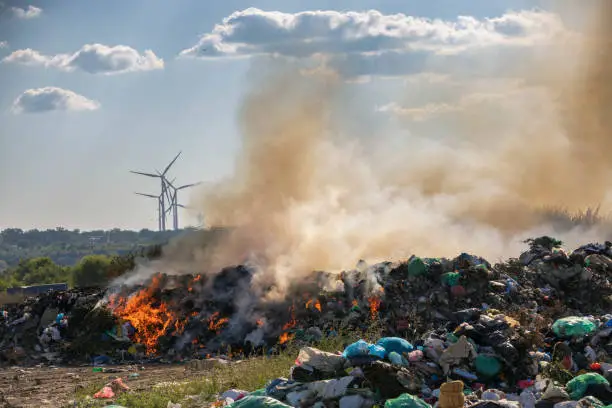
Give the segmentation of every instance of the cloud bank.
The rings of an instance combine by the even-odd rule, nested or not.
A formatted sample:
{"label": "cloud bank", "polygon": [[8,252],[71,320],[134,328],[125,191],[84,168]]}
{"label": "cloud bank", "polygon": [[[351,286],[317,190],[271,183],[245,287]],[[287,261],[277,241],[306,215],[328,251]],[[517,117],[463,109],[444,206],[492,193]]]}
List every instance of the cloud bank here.
{"label": "cloud bank", "polygon": [[562,35],[570,36],[558,14],[544,11],[526,11],[508,12],[499,17],[480,19],[470,16],[460,16],[453,20],[430,19],[399,14],[384,14],[375,10],[362,12],[306,11],[293,14],[249,8],[232,14],[214,27],[212,31],[202,36],[197,44],[180,52],[180,57],[219,58],[258,56],[266,55],[300,58],[316,55],[325,55],[329,57],[328,64],[348,76],[378,75],[385,76],[405,75],[420,72],[425,65],[437,62],[440,67],[447,65],[448,61],[459,55],[466,57],[492,51],[498,53],[500,49],[514,50],[548,45]]}
{"label": "cloud bank", "polygon": [[13,63],[28,66],[38,66],[55,68],[67,72],[80,71],[92,74],[102,74],[106,75],[155,70],[164,68],[164,61],[156,56],[151,50],[146,50],[141,54],[136,50],[125,45],[111,46],[100,44],[87,44],[73,54],[44,55],[33,49],[23,49],[15,51],[3,59],[2,63]]}
{"label": "cloud bank", "polygon": [[70,90],[54,87],[42,87],[44,88],[28,89],[15,99],[13,105],[12,112],[16,114],[31,113],[39,113],[53,111],[92,111],[98,109],[101,105],[96,101],[89,99]]}

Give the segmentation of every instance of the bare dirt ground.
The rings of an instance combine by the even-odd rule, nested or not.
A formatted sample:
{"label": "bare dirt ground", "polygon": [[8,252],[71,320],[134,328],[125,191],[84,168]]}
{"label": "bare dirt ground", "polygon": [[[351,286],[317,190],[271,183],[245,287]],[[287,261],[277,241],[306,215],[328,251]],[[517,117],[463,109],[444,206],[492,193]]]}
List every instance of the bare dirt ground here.
{"label": "bare dirt ground", "polygon": [[138,373],[138,378],[126,380],[125,383],[133,390],[147,389],[156,384],[168,381],[181,381],[201,377],[203,373],[185,370],[185,366],[155,365],[141,367],[135,366],[127,366],[105,367],[121,370],[119,373],[93,372],[92,367],[30,368],[14,367],[0,370],[0,407],[15,408],[48,407],[67,407],[75,398],[78,392],[103,384],[119,376],[125,379],[131,373]]}

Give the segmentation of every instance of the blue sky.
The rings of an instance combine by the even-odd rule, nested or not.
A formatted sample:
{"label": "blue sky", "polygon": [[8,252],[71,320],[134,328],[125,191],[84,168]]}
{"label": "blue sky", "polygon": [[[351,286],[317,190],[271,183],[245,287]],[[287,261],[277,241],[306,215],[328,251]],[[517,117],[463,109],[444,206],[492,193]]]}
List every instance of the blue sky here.
{"label": "blue sky", "polygon": [[[344,0],[188,1],[131,0],[79,1],[55,0],[26,2],[5,0],[0,23],[0,42],[7,42],[0,50],[0,123],[0,227],[51,228],[58,226],[86,229],[115,227],[136,229],[156,227],[155,202],[133,195],[134,191],[157,192],[157,182],[128,174],[129,169],[148,171],[162,168],[179,150],[184,153],[172,172],[179,182],[215,181],[231,173],[240,142],[236,114],[244,95],[250,63],[249,52],[242,52],[247,58],[195,58],[210,51],[193,52],[192,58],[178,58],[180,52],[197,47],[200,35],[209,34],[232,13],[254,7],[265,12],[278,11],[289,14],[311,10],[364,11],[374,9],[385,15],[402,15],[454,21],[460,16],[471,16],[477,20],[502,16],[505,12],[548,6],[541,1],[513,0],[434,0],[426,1],[380,0],[376,1]],[[93,70],[91,61],[69,58],[87,44],[98,44],[109,47],[128,46],[142,56],[149,49],[154,55],[146,61],[129,65],[133,72],[121,72],[109,75]],[[250,38],[257,38],[258,25],[243,29]],[[15,52],[28,49],[39,52],[25,57],[17,58]],[[392,101],[373,98],[370,107]],[[194,222],[193,217],[183,214],[182,223]],[[344,59],[343,66],[355,70],[355,65]],[[272,42],[268,33],[257,40]],[[367,70],[385,65],[373,62]],[[119,70],[118,66],[109,65],[106,71]],[[46,96],[39,90],[48,87]]]}

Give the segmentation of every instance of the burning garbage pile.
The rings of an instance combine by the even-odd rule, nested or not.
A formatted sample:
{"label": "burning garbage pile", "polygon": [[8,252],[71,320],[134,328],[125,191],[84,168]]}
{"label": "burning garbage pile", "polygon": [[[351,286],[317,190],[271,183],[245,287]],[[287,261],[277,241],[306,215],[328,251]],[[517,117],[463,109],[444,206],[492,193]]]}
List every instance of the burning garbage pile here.
{"label": "burning garbage pile", "polygon": [[[567,254],[559,242],[546,236],[529,241],[529,249],[518,258],[494,266],[481,258],[466,254],[450,259],[412,257],[404,262],[369,265],[361,261],[355,269],[338,274],[318,272],[290,287],[285,298],[273,301],[266,295],[275,288],[253,285],[254,270],[245,266],[228,267],[213,275],[155,275],[142,285],[113,287],[107,290],[56,292],[29,299],[23,304],[4,310],[0,346],[0,359],[6,363],[24,364],[48,361],[53,363],[147,361],[180,361],[220,356],[231,359],[276,351],[289,342],[306,344],[347,332],[363,332],[376,325],[383,335],[414,340],[427,338],[442,350],[444,340],[467,338],[501,357],[505,366],[515,367],[508,376],[519,376],[530,353],[554,341],[554,320],[570,316],[583,316],[597,328],[612,317],[605,314],[612,312],[612,244],[589,244]],[[612,350],[612,328],[599,337],[597,350],[610,354]]]}

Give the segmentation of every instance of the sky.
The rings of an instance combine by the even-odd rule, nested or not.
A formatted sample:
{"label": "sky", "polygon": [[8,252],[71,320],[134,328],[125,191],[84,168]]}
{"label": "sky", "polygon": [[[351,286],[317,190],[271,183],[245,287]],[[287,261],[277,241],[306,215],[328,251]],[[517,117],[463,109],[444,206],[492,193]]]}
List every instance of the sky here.
{"label": "sky", "polygon": [[[24,1],[4,0],[0,10],[0,217],[0,228],[96,228],[156,229],[156,203],[133,192],[158,193],[158,182],[128,173],[132,170],[151,172],[162,169],[180,150],[183,154],[169,173],[180,184],[196,182],[215,183],[231,174],[242,142],[239,112],[252,80],[254,62],[267,56],[314,61],[340,72],[354,94],[369,95],[354,102],[362,115],[348,125],[361,129],[399,117],[422,120],[424,116],[456,110],[456,106],[425,98],[428,87],[446,79],[443,68],[433,72],[431,66],[451,65],[467,76],[478,66],[481,75],[494,75],[499,66],[491,67],[490,60],[519,57],[578,21],[575,14],[564,15],[562,7],[552,11],[550,2],[530,0],[370,0],[313,0],[219,1],[187,0],[79,1],[57,0]],[[195,224],[197,210],[181,212],[181,225]],[[187,192],[180,199],[186,206],[195,201]],[[458,103],[471,103],[469,96]]]}

